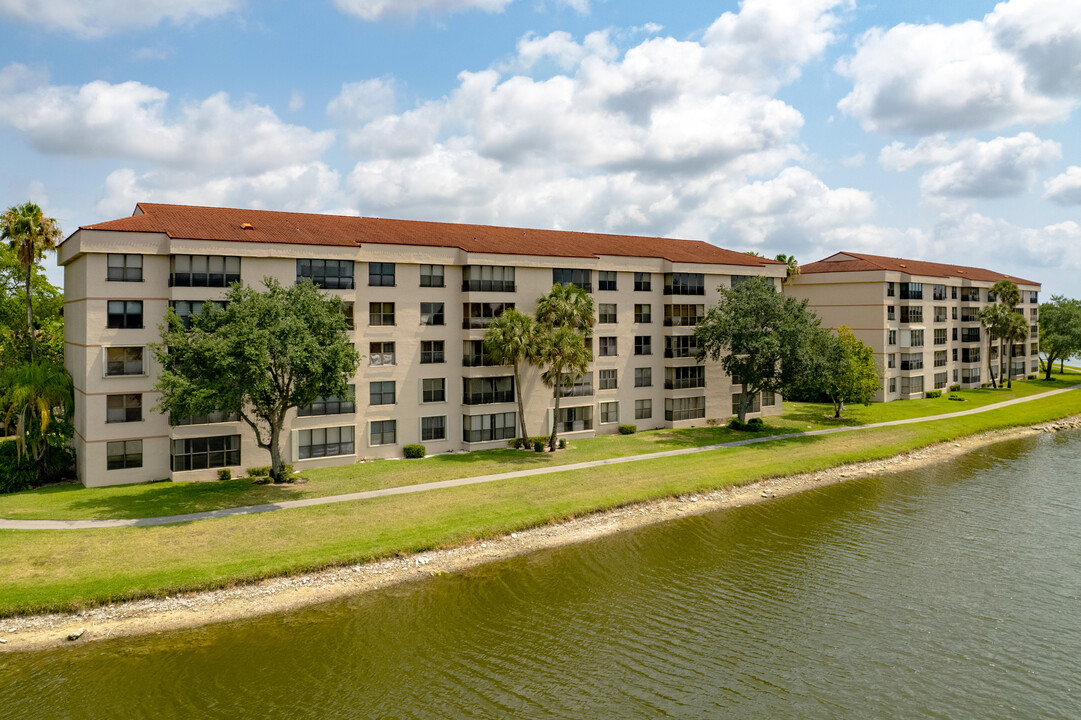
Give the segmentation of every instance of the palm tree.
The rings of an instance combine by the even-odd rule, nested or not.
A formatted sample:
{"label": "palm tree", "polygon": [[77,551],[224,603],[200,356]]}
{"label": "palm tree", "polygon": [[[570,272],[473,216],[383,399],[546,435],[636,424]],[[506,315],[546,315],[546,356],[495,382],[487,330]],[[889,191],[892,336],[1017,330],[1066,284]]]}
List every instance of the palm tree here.
{"label": "palm tree", "polygon": [[1018,342],[1023,343],[1029,335],[1029,326],[1023,315],[1008,309],[1008,317],[1003,328],[1003,337],[1007,343],[1007,347],[1011,348],[1010,356],[1007,361],[1008,372],[1007,376],[1008,380],[1007,388],[1012,388],[1013,357],[1012,348]]}
{"label": "palm tree", "polygon": [[568,327],[587,334],[594,323],[594,305],[592,297],[585,291],[573,285],[556,283],[552,288],[549,294],[540,298],[537,303],[536,316],[538,321],[549,328]]}
{"label": "palm tree", "polygon": [[[995,336],[1002,327],[1002,314],[1001,307],[996,304],[985,307],[981,310],[979,316],[981,324],[986,329],[987,343],[988,349],[987,358],[990,380],[993,388],[998,388],[991,355]],[[1001,375],[1001,364],[1000,369],[999,378]]]}
{"label": "palm tree", "polygon": [[575,381],[586,373],[592,355],[585,344],[585,338],[572,327],[562,326],[543,334],[538,348],[538,357],[542,359],[545,368],[541,377],[546,386],[553,389],[554,401],[553,421],[549,441],[549,449],[555,451],[559,424],[560,399],[564,389],[572,386]]}
{"label": "palm tree", "polygon": [[1020,291],[1016,284],[1006,278],[994,284],[990,292],[996,296],[998,301],[998,306],[1001,312],[998,325],[995,329],[995,333],[999,338],[999,375],[1000,385],[1003,372],[1003,364],[1009,366],[1009,359],[1004,356],[1005,346],[1005,332],[1011,321],[1010,316],[1014,308],[1020,302]]}
{"label": "palm tree", "polygon": [[791,278],[800,274],[800,268],[795,256],[783,254],[776,255],[775,260],[786,263],[787,267],[786,277],[781,281],[784,282]]}
{"label": "palm tree", "polygon": [[515,309],[509,309],[493,320],[485,334],[483,343],[492,359],[499,364],[513,366],[519,410],[519,423],[523,440],[528,439],[524,406],[523,390],[519,368],[522,361],[531,362],[536,353],[539,329],[535,320]]}
{"label": "palm tree", "polygon": [[0,412],[4,412],[4,425],[15,419],[16,437],[19,457],[24,453],[34,461],[37,467],[39,481],[45,481],[47,474],[47,434],[51,425],[59,419],[69,420],[74,410],[74,394],[72,378],[63,366],[50,362],[28,362],[5,369],[0,375],[0,388],[4,388],[0,400]]}
{"label": "palm tree", "polygon": [[0,218],[0,239],[10,240],[11,247],[16,251],[21,265],[25,272],[25,283],[30,355],[31,363],[36,359],[36,341],[33,318],[31,287],[32,271],[35,264],[44,257],[46,251],[55,250],[57,242],[62,236],[56,219],[45,217],[41,208],[32,202],[27,202],[22,205],[10,207]]}

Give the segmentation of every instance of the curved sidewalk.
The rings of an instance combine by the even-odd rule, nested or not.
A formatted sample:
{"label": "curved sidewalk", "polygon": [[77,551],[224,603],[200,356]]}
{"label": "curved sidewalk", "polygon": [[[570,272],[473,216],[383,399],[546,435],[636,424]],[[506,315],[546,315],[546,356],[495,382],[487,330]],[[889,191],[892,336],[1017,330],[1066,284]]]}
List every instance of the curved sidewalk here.
{"label": "curved sidewalk", "polygon": [[0,530],[57,530],[155,526],[267,512],[286,509],[308,507],[486,483],[502,480],[686,455],[779,440],[856,431],[884,427],[928,422],[982,413],[1081,389],[1081,384],[958,412],[874,423],[768,436],[711,445],[541,468],[515,471],[338,495],[169,516],[142,518],[87,520],[22,520],[0,519]]}

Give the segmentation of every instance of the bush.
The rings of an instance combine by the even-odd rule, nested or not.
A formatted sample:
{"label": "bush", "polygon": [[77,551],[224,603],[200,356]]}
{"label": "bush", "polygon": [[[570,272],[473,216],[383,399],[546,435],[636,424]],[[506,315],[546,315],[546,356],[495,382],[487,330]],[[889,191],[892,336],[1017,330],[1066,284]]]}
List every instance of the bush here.
{"label": "bush", "polygon": [[545,448],[544,442],[538,440],[534,440],[533,444],[533,448],[535,452],[544,452],[544,446]]}
{"label": "bush", "polygon": [[275,475],[271,472],[271,479],[276,483],[288,482],[290,480],[293,473],[293,466],[288,463],[282,463],[281,470]]}
{"label": "bush", "polygon": [[740,431],[757,431],[763,429],[765,425],[764,421],[760,418],[753,418],[742,424],[737,418],[733,418],[726,426],[730,429]]}
{"label": "bush", "polygon": [[965,402],[966,400],[965,398],[960,396],[951,394],[948,398],[948,400],[953,401]]}
{"label": "bush", "polygon": [[960,384],[954,384],[949,387],[950,392],[955,392],[961,390],[961,388]]}
{"label": "bush", "polygon": [[567,447],[567,443],[566,439],[560,438],[558,443],[558,447],[561,449],[565,449]]}
{"label": "bush", "polygon": [[231,470],[227,468],[223,468],[218,470],[218,480],[223,481],[227,481],[232,479]]}
{"label": "bush", "polygon": [[15,440],[0,441],[0,494],[22,491],[30,488],[36,478],[36,469],[32,461],[27,457],[18,458],[17,447]]}
{"label": "bush", "polygon": [[940,390],[925,391],[925,398],[930,399],[940,398],[942,395],[942,391]]}
{"label": "bush", "polygon": [[406,459],[418,459],[426,457],[426,447],[421,444],[411,444],[403,446],[403,454]]}
{"label": "bush", "polygon": [[525,445],[526,448],[535,447],[537,443],[544,445],[548,444],[549,436],[535,436],[529,438],[527,443]]}
{"label": "bush", "polygon": [[619,426],[618,430],[621,435],[631,435],[637,433],[637,428],[635,424],[624,424]]}
{"label": "bush", "polygon": [[521,437],[508,440],[508,446],[514,449],[521,449],[523,446],[523,440]]}
{"label": "bush", "polygon": [[247,476],[250,478],[268,477],[271,472],[271,466],[264,466],[262,467],[255,467],[246,469]]}
{"label": "bush", "polygon": [[1037,379],[1037,375],[1029,375],[1025,378],[1028,380],[1035,380]]}

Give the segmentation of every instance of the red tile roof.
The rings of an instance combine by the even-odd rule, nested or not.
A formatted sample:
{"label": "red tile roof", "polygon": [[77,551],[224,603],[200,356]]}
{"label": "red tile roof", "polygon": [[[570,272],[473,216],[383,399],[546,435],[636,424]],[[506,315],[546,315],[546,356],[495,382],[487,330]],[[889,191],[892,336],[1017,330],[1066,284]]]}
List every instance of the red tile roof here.
{"label": "red tile roof", "polygon": [[536,255],[575,258],[610,256],[661,258],[674,262],[716,264],[757,267],[781,264],[775,261],[721,248],[706,242],[675,239],[387,219],[148,203],[139,203],[134,216],[80,227],[84,230],[163,233],[172,238],[237,242],[279,243],[330,246],[359,247],[366,243],[459,248],[468,252],[519,255]]}
{"label": "red tile roof", "polygon": [[841,255],[854,259],[832,260],[828,258],[800,267],[800,274],[810,274],[832,272],[893,271],[911,275],[949,278],[956,278],[992,282],[1007,279],[1019,284],[1039,286],[1040,283],[980,268],[872,255],[844,251],[830,257]]}

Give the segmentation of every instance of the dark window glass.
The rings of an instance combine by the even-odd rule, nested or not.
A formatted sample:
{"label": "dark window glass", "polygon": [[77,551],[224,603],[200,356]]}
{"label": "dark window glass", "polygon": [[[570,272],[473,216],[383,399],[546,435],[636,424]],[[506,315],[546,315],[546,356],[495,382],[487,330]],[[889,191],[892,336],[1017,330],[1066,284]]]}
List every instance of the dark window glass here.
{"label": "dark window glass", "polygon": [[[677,398],[669,398],[665,400],[665,421],[678,421],[705,417],[705,397]],[[733,397],[733,406],[740,396],[736,393]]]}
{"label": "dark window glass", "polygon": [[138,282],[143,281],[143,256],[136,254],[107,254],[107,281]]}
{"label": "dark window glass", "polygon": [[422,402],[427,403],[442,402],[446,401],[446,378],[429,378],[427,379],[422,379]]}
{"label": "dark window glass", "polygon": [[617,304],[599,304],[598,309],[598,324],[615,324],[617,321]]}
{"label": "dark window glass", "polygon": [[237,466],[241,464],[240,435],[206,437],[172,440],[171,466],[173,471],[182,471]]}
{"label": "dark window glass", "polygon": [[637,368],[634,370],[635,378],[635,387],[652,387],[652,368],[645,367],[647,368]]}
{"label": "dark window glass", "polygon": [[382,445],[396,444],[396,420],[386,420],[384,421],[374,421],[370,423],[370,442],[371,446]]}
{"label": "dark window glass", "polygon": [[634,273],[634,291],[651,291],[651,276],[649,273],[639,272]]}
{"label": "dark window glass", "polygon": [[420,267],[420,287],[444,287],[444,265],[434,265],[422,264]]}
{"label": "dark window glass", "polygon": [[395,365],[396,361],[395,342],[371,342],[369,345],[369,365],[374,367]]}
{"label": "dark window glass", "polygon": [[107,304],[107,327],[111,329],[139,329],[143,327],[143,301],[109,300]]}
{"label": "dark window glass", "polygon": [[142,440],[131,440],[127,441],[111,442],[107,443],[107,470],[141,468],[143,464],[142,451]]}
{"label": "dark window glass", "polygon": [[643,399],[641,400],[635,400],[635,419],[650,419],[652,416],[652,399]]}
{"label": "dark window glass", "polygon": [[485,415],[463,416],[463,442],[472,443],[510,439],[516,437],[516,417],[514,412]]}
{"label": "dark window glass", "polygon": [[421,324],[429,326],[441,326],[445,324],[444,303],[426,302],[422,302],[420,311],[421,315]]}
{"label": "dark window glass", "polygon": [[421,341],[421,364],[435,364],[445,362],[445,354],[444,341]]}
{"label": "dark window glass", "polygon": [[354,262],[343,260],[297,259],[297,284],[308,278],[318,287],[326,289],[354,289]]}
{"label": "dark window glass", "polygon": [[463,405],[475,405],[510,402],[515,400],[514,376],[481,378],[463,378]]}
{"label": "dark window glass", "polygon": [[487,328],[493,320],[506,310],[514,308],[514,303],[463,303],[463,329]]}
{"label": "dark window glass", "polygon": [[473,292],[515,292],[515,268],[511,266],[475,266],[463,266],[463,277],[462,290]]}
{"label": "dark window glass", "polygon": [[143,420],[142,411],[142,394],[118,394],[107,396],[107,412],[106,423],[115,423],[138,422]]}
{"label": "dark window glass", "polygon": [[395,325],[395,310],[394,303],[388,302],[373,302],[369,304],[369,324],[372,326],[391,326]]}
{"label": "dark window glass", "polygon": [[395,286],[395,263],[368,262],[369,274],[369,286]]}
{"label": "dark window glass", "polygon": [[431,417],[421,417],[421,441],[446,440],[446,416],[435,416]]}
{"label": "dark window glass", "polygon": [[598,271],[598,289],[601,291],[613,291],[617,290],[617,273],[614,271]]}
{"label": "dark window glass", "polygon": [[618,355],[617,344],[617,337],[599,337],[599,351],[598,355],[601,357],[612,357]]}
{"label": "dark window glass", "polygon": [[395,404],[395,381],[377,381],[369,383],[370,387],[370,406]]}
{"label": "dark window glass", "polygon": [[587,292],[592,292],[591,270],[586,269],[553,268],[553,284],[566,284],[573,285]]}
{"label": "dark window glass", "polygon": [[634,355],[652,355],[651,336],[635,336],[634,343]]}
{"label": "dark window glass", "polygon": [[240,281],[240,271],[241,261],[239,257],[233,256],[179,255],[172,255],[171,260],[171,270],[168,284],[172,287],[226,287]]}
{"label": "dark window glass", "polygon": [[703,366],[682,366],[666,368],[665,389],[677,389],[698,388],[705,387],[705,375]]}
{"label": "dark window glass", "polygon": [[355,413],[355,385],[349,385],[347,394],[343,397],[335,396],[319,397],[309,405],[298,408],[298,417],[320,416]]}
{"label": "dark window glass", "polygon": [[700,273],[669,273],[664,275],[664,295],[704,295],[704,274]]}
{"label": "dark window glass", "polygon": [[298,459],[302,460],[312,458],[331,457],[345,455],[351,455],[355,453],[354,437],[355,429],[352,425],[343,427],[318,428],[297,431],[298,449]]}
{"label": "dark window glass", "polygon": [[175,300],[170,302],[170,306],[175,312],[179,318],[181,323],[185,329],[191,329],[194,321],[194,316],[202,314],[205,310],[205,306],[209,302],[212,307],[219,309],[225,309],[228,305],[227,301],[214,300],[212,301],[193,301]]}
{"label": "dark window glass", "polygon": [[599,389],[604,390],[617,389],[617,370],[613,369],[599,370]]}
{"label": "dark window glass", "polygon": [[106,376],[144,375],[143,362],[143,347],[111,347],[105,349],[106,355]]}

